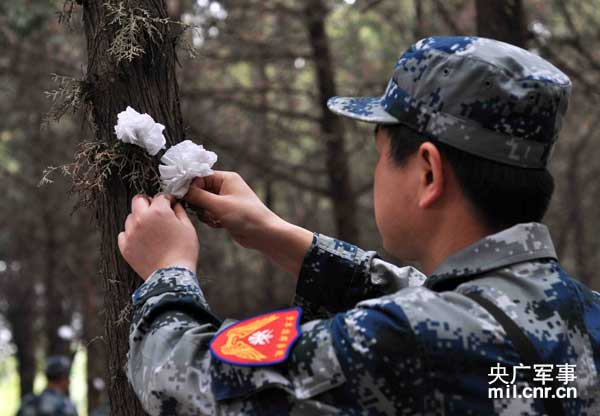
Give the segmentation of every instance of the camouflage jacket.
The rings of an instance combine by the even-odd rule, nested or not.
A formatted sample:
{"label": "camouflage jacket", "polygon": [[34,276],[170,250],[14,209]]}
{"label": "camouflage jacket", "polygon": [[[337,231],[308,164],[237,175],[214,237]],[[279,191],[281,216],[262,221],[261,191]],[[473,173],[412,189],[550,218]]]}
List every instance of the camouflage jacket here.
{"label": "camouflage jacket", "polygon": [[[128,376],[146,411],[153,415],[189,415],[208,414],[231,415],[317,415],[332,414],[355,415],[447,415],[542,415],[541,399],[488,398],[488,388],[504,367],[507,375],[500,381],[511,382],[511,371],[521,360],[501,327],[488,312],[464,294],[474,291],[496,304],[524,329],[546,364],[572,368],[575,375],[558,384],[576,388],[577,398],[563,401],[568,415],[600,415],[600,295],[567,276],[559,264],[546,226],[537,223],[522,224],[487,237],[450,257],[427,278],[412,267],[399,268],[378,258],[375,252],[367,252],[349,244],[316,234],[300,271],[295,303],[304,309],[303,332],[284,363],[259,367],[244,367],[221,362],[208,353],[209,340],[228,323],[219,321],[211,312],[194,274],[184,269],[165,269],[155,272],[133,295],[134,316],[131,328]],[[520,390],[528,385],[516,370],[514,383]],[[552,377],[559,378],[554,367]]]}
{"label": "camouflage jacket", "polygon": [[77,412],[75,407],[69,398],[58,391],[48,388],[39,395],[30,394],[24,397],[20,408],[16,416],[77,416]]}

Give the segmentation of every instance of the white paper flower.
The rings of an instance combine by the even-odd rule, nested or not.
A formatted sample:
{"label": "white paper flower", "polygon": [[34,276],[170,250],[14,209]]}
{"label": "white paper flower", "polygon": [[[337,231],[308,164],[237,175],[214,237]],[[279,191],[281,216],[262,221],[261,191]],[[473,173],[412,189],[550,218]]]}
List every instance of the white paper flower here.
{"label": "white paper flower", "polygon": [[188,139],[167,150],[161,159],[163,164],[159,165],[162,186],[164,191],[181,199],[187,193],[191,183],[194,178],[208,176],[214,173],[212,167],[217,160],[217,155],[213,152],[205,150],[202,145],[197,145]]}
{"label": "white paper flower", "polygon": [[118,139],[124,142],[137,145],[145,149],[151,156],[155,156],[159,151],[165,147],[166,141],[162,132],[166,126],[155,122],[151,116],[147,114],[141,114],[132,108],[128,106],[125,111],[118,114],[118,122],[114,129]]}

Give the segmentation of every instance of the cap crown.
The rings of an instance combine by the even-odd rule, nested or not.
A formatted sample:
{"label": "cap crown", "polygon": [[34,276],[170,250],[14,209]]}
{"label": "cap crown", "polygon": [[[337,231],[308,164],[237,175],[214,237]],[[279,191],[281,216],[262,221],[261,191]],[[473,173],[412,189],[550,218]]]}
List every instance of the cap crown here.
{"label": "cap crown", "polygon": [[46,376],[53,377],[63,375],[68,375],[70,371],[71,364],[70,359],[64,356],[59,355],[55,356],[52,356],[47,359],[46,368]]}
{"label": "cap crown", "polygon": [[571,88],[570,79],[552,64],[537,55],[507,43],[479,37],[430,37],[415,43],[399,59],[383,96],[378,100],[333,98],[329,107],[338,113],[366,121],[404,124],[450,145],[485,158],[521,167],[542,168],[546,166],[553,145],[557,138],[568,104]]}

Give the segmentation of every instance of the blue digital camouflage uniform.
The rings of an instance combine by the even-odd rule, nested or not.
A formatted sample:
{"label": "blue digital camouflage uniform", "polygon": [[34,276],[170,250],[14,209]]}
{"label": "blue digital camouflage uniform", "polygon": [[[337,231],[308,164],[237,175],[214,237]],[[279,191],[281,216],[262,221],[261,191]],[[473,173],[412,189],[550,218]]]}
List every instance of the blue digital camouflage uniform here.
{"label": "blue digital camouflage uniform", "polygon": [[57,390],[47,388],[38,396],[31,394],[24,397],[20,408],[16,416],[77,416],[77,411],[70,399]]}
{"label": "blue digital camouflage uniform", "polygon": [[134,293],[134,317],[130,339],[129,378],[147,413],[154,415],[196,415],[200,414],[245,415],[321,414],[368,415],[420,414],[485,415],[542,415],[541,402],[531,399],[487,399],[490,367],[519,365],[519,358],[501,326],[482,307],[463,295],[470,292],[479,293],[506,311],[526,331],[546,363],[575,365],[576,378],[567,385],[576,387],[578,398],[564,401],[568,415],[600,415],[600,295],[567,276],[559,264],[546,227],[538,223],[522,224],[486,238],[450,257],[428,279],[412,267],[399,268],[355,246],[317,234],[302,266],[297,287],[296,304],[304,308],[303,333],[285,363],[262,367],[242,367],[220,362],[210,355],[207,344],[217,331],[228,325],[213,316],[194,275],[185,269],[165,269],[157,271]]}

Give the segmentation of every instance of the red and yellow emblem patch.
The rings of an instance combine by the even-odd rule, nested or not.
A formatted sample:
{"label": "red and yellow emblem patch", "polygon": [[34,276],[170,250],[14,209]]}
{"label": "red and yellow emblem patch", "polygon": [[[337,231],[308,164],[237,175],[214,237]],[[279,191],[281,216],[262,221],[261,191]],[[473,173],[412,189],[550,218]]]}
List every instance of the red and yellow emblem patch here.
{"label": "red and yellow emblem patch", "polygon": [[246,366],[257,366],[275,364],[286,360],[295,341],[302,334],[299,324],[302,308],[289,308],[260,315],[235,323],[216,335],[210,343],[210,349],[214,357],[227,363]]}

